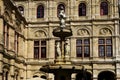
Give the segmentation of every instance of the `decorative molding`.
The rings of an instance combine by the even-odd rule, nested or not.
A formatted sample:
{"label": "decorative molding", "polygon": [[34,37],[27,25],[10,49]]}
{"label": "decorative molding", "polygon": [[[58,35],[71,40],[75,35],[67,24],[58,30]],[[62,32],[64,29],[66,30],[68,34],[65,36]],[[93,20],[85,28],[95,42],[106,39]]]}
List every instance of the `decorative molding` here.
{"label": "decorative molding", "polygon": [[40,30],[36,32],[35,33],[35,37],[46,37],[46,35],[44,31]]}
{"label": "decorative molding", "polygon": [[89,32],[85,29],[80,29],[77,31],[77,35],[83,36],[84,35],[89,35]]}
{"label": "decorative molding", "polygon": [[102,28],[99,33],[101,35],[112,35],[111,31],[109,30],[111,29],[106,28]]}

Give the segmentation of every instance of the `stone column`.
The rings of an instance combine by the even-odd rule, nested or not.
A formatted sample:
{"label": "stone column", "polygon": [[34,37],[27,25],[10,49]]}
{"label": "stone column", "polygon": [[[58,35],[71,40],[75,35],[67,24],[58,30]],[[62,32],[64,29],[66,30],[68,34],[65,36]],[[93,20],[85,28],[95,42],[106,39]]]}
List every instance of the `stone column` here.
{"label": "stone column", "polygon": [[3,70],[3,61],[2,63],[3,58],[3,54],[1,52],[0,55],[0,80],[2,80]]}
{"label": "stone column", "polygon": [[94,51],[91,51],[92,55],[90,56],[94,59],[92,60],[96,60],[98,57],[98,38],[95,38],[94,36],[92,43],[92,48],[94,49],[90,49]]}
{"label": "stone column", "polygon": [[91,5],[92,12],[91,10],[92,18],[93,19],[95,19],[95,14],[96,6],[95,7],[96,2],[95,4],[96,0],[91,0],[92,6]]}
{"label": "stone column", "polygon": [[98,75],[98,71],[94,69],[97,67],[97,64],[93,64],[93,80],[97,80]]}
{"label": "stone column", "polygon": [[15,60],[13,59],[11,59],[10,62],[11,65],[10,70],[10,74],[11,80],[14,80],[15,74],[14,76],[15,71],[14,73]]}
{"label": "stone column", "polygon": [[114,15],[116,19],[117,18],[119,17],[119,12],[118,8],[119,2],[118,0],[113,0],[114,2],[114,8],[115,12],[114,13],[116,14]]}
{"label": "stone column", "polygon": [[55,41],[52,39],[50,39],[48,43],[48,50],[49,48],[48,53],[48,57],[51,61],[52,60],[55,58],[55,53],[54,55],[55,51]]}
{"label": "stone column", "polygon": [[9,48],[8,46],[9,51],[8,51],[10,55],[15,56],[14,48],[14,44],[15,38],[14,40],[15,37],[14,36],[15,34],[13,29],[11,28],[9,28]]}
{"label": "stone column", "polygon": [[70,56],[71,58],[75,58],[76,56],[76,39],[75,38],[71,38],[70,42],[71,44],[71,49],[70,47],[71,52],[70,50]]}
{"label": "stone column", "polygon": [[18,38],[19,46],[18,44],[19,48],[18,46],[19,50],[18,48],[19,52],[18,50],[18,56],[21,60],[23,58],[24,50],[23,38],[21,36]]}
{"label": "stone column", "polygon": [[21,80],[23,80],[24,76],[24,74],[25,74],[23,69],[20,69],[20,75],[19,73],[20,79]]}
{"label": "stone column", "polygon": [[30,79],[32,74],[31,70],[30,72],[31,68],[31,65],[27,65],[27,70],[25,71],[27,71],[26,75],[27,73],[26,78],[29,79]]}

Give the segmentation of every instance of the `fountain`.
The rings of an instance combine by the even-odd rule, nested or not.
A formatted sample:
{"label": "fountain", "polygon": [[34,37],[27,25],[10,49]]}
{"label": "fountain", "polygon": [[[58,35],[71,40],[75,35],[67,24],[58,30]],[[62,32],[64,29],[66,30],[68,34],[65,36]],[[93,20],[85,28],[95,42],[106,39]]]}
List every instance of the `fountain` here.
{"label": "fountain", "polygon": [[54,77],[55,79],[53,80],[71,80],[71,76],[73,73],[77,73],[81,71],[84,71],[84,67],[81,65],[72,64],[70,58],[69,50],[70,51],[69,39],[66,38],[72,36],[72,31],[70,27],[66,27],[65,23],[66,17],[65,12],[64,14],[64,10],[61,6],[61,9],[59,15],[60,23],[60,27],[57,28],[53,30],[53,34],[55,37],[59,37],[60,39],[60,43],[57,43],[57,52],[58,56],[55,60],[55,63],[53,64],[49,64],[41,67],[43,68],[40,68],[40,72],[41,71],[48,73],[53,73],[55,77]]}

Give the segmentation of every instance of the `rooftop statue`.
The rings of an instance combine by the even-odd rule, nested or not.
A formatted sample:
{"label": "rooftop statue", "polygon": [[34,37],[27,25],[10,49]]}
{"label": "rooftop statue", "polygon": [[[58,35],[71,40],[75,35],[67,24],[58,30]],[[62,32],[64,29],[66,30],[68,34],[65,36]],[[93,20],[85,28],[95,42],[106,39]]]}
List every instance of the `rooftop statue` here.
{"label": "rooftop statue", "polygon": [[59,15],[60,23],[60,27],[65,27],[65,21],[66,17],[65,12],[63,7],[61,5],[61,7]]}

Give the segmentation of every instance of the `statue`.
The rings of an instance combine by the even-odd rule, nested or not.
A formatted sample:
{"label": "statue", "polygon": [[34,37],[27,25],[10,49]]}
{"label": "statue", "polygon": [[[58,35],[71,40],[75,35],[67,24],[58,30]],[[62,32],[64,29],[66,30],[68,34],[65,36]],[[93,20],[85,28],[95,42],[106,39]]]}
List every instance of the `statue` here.
{"label": "statue", "polygon": [[60,27],[65,27],[65,21],[66,17],[65,12],[63,7],[61,5],[61,9],[59,15],[60,23]]}
{"label": "statue", "polygon": [[57,42],[56,47],[58,57],[61,57],[61,51],[60,46],[60,42]]}
{"label": "statue", "polygon": [[70,46],[69,39],[67,39],[65,45],[65,55],[67,55],[67,57],[70,53]]}

